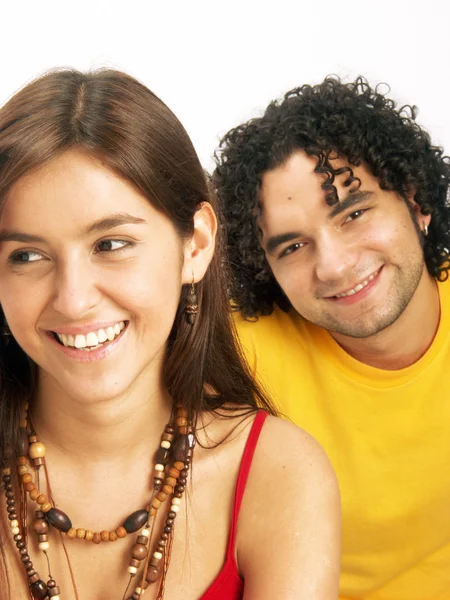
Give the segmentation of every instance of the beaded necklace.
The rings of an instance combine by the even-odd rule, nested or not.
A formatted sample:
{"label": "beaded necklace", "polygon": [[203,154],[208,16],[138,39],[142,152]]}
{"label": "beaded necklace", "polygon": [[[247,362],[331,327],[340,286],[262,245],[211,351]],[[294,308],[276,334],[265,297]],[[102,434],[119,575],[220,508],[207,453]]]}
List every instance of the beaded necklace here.
{"label": "beaded necklace", "polygon": [[[30,595],[33,600],[60,600],[60,589],[52,575],[48,553],[50,525],[68,538],[83,540],[97,544],[116,541],[140,530],[132,549],[128,570],[130,578],[122,600],[138,600],[149,585],[160,581],[157,598],[161,600],[164,595],[164,583],[170,559],[175,521],[185,489],[195,443],[192,424],[188,423],[186,410],[178,405],[161,437],[160,446],[155,455],[155,464],[153,474],[153,490],[148,506],[132,513],[113,531],[94,532],[84,528],[74,528],[68,515],[54,505],[51,496],[43,493],[40,488],[40,469],[45,466],[45,445],[40,442],[28,416],[28,405],[26,405],[24,418],[21,424],[17,468],[17,474],[21,489],[23,514],[18,515],[11,468],[6,466],[1,472],[11,533],[27,575]],[[44,553],[48,565],[49,575],[47,582],[43,581],[33,566],[27,546],[26,505],[26,493],[38,506],[32,528],[37,536],[39,549]],[[156,515],[161,507],[170,498],[170,503],[163,530],[151,554],[149,551]],[[139,583],[131,594],[127,596],[130,586],[136,577]],[[37,475],[35,480],[29,469],[30,465]]]}

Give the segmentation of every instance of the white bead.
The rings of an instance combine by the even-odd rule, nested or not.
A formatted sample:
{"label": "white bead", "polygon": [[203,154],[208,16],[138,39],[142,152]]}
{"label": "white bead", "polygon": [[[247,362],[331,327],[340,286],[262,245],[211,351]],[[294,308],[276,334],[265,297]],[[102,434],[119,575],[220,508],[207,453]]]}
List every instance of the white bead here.
{"label": "white bead", "polygon": [[161,442],[161,447],[165,449],[170,449],[171,445],[171,443],[169,441],[165,440]]}
{"label": "white bead", "polygon": [[170,510],[176,513],[178,513],[180,509],[180,506],[175,504],[172,504]]}
{"label": "white bead", "polygon": [[182,499],[174,497],[176,498],[172,498],[171,503],[172,501],[172,505],[178,505],[178,507],[181,503],[181,500]]}
{"label": "white bead", "polygon": [[136,594],[141,595],[142,591],[142,588],[141,587],[137,587],[136,589],[135,587],[135,592]]}
{"label": "white bead", "polygon": [[20,529],[18,527],[15,527],[11,528],[11,531],[12,535],[19,535],[20,533]]}
{"label": "white bead", "polygon": [[42,551],[47,551],[49,548],[49,542],[42,542],[40,543],[39,544],[39,549]]}
{"label": "white bead", "polygon": [[137,568],[132,566],[129,566],[128,569],[128,573],[132,575],[135,575],[137,572]]}
{"label": "white bead", "polygon": [[154,466],[155,471],[160,471],[160,472],[164,471],[164,465],[160,464],[155,464],[155,468]]}
{"label": "white bead", "polygon": [[161,558],[162,560],[162,556],[163,556],[161,552],[156,551],[153,553],[153,557],[160,560]]}
{"label": "white bead", "polygon": [[148,528],[144,528],[140,531],[140,535],[141,535],[145,537],[150,537],[150,532]]}
{"label": "white bead", "polygon": [[52,600],[60,600],[60,595],[54,595],[53,597],[52,595]]}
{"label": "white bead", "polygon": [[10,525],[13,529],[13,527],[16,528],[20,525],[19,524],[18,520],[12,520],[10,521]]}

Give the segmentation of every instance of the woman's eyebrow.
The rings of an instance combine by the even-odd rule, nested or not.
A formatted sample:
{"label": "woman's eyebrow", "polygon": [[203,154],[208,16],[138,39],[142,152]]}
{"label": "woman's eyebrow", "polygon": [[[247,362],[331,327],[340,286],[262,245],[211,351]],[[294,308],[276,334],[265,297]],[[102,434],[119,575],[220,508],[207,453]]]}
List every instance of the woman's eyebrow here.
{"label": "woman's eyebrow", "polygon": [[84,231],[85,234],[89,234],[95,232],[100,232],[105,231],[118,226],[126,224],[144,224],[148,222],[144,219],[139,217],[136,217],[128,213],[114,213],[98,220],[89,225]]}

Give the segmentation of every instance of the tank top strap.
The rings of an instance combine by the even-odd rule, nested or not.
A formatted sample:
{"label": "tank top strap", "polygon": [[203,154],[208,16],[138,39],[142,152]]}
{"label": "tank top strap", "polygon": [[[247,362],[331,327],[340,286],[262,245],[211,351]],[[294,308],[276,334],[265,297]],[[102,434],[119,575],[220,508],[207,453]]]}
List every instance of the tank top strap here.
{"label": "tank top strap", "polygon": [[232,519],[229,536],[227,552],[227,556],[234,555],[236,528],[242,501],[248,477],[256,447],[262,427],[268,414],[265,410],[259,410],[256,415],[249,434],[247,440],[242,457],[235,493],[232,515]]}

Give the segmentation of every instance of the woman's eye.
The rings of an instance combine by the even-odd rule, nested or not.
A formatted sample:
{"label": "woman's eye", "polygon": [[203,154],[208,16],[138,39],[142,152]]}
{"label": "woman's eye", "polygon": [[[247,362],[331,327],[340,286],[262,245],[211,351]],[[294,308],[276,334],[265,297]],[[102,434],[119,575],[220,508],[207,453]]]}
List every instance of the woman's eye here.
{"label": "woman's eye", "polygon": [[351,213],[346,217],[345,222],[352,221],[358,219],[361,215],[365,213],[367,209],[360,209]]}
{"label": "woman's eye", "polygon": [[116,251],[121,250],[130,245],[130,242],[124,240],[106,239],[108,240],[103,240],[98,243],[96,247],[96,252],[112,252]]}
{"label": "woman's eye", "polygon": [[32,251],[19,251],[13,253],[9,259],[11,263],[18,264],[22,264],[32,262],[40,261],[43,257],[39,253]]}
{"label": "woman's eye", "polygon": [[280,255],[280,258],[290,255],[298,250],[304,246],[304,243],[298,242],[293,244],[292,244],[283,250]]}

